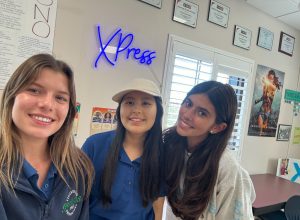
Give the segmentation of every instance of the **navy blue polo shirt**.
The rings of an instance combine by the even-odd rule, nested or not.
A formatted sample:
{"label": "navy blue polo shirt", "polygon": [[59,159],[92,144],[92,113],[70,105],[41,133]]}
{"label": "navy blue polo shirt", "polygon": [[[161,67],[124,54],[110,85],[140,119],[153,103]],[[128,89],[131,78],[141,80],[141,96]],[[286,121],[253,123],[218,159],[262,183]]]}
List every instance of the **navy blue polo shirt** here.
{"label": "navy blue polo shirt", "polygon": [[57,175],[57,170],[53,163],[52,162],[48,172],[48,173],[43,183],[41,188],[39,188],[37,184],[38,178],[39,176],[37,172],[28,161],[24,159],[23,164],[23,169],[25,176],[28,180],[33,188],[33,189],[40,197],[43,201],[47,201],[50,200],[54,185],[55,179]]}
{"label": "navy blue polo shirt", "polygon": [[143,207],[141,198],[139,185],[141,158],[131,161],[122,147],[120,151],[117,169],[111,192],[112,204],[107,207],[103,207],[100,195],[100,180],[108,150],[110,147],[115,134],[115,132],[113,131],[97,134],[96,134],[88,138],[84,144],[82,149],[89,157],[92,161],[95,169],[95,178],[94,183],[90,197],[90,220],[105,220],[109,219],[128,220],[150,220],[154,219],[154,214],[152,204],[149,203],[147,207]]}

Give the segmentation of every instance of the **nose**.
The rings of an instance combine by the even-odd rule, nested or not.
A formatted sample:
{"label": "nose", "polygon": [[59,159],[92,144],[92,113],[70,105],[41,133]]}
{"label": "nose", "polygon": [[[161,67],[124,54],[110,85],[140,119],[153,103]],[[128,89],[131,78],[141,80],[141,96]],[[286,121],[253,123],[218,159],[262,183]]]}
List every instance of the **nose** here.
{"label": "nose", "polygon": [[41,96],[39,101],[38,106],[42,109],[46,111],[52,111],[53,109],[54,104],[54,100],[53,95],[49,94],[45,94],[44,96]]}
{"label": "nose", "polygon": [[133,104],[133,112],[136,113],[141,113],[141,106],[139,104],[135,104],[134,106]]}
{"label": "nose", "polygon": [[181,112],[183,114],[181,114],[184,119],[188,121],[192,120],[193,114],[194,116],[194,112],[193,108],[183,108]]}

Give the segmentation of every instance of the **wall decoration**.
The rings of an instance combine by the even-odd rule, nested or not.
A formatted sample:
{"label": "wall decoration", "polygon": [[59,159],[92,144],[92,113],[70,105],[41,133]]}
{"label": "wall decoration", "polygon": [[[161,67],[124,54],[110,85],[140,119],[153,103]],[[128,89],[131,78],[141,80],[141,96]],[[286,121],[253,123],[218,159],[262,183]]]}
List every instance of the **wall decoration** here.
{"label": "wall decoration", "polygon": [[287,158],[279,158],[278,161],[277,170],[276,175],[285,179],[289,180],[293,182],[300,183],[300,161],[299,159]]}
{"label": "wall decoration", "polygon": [[300,144],[300,127],[295,127],[294,130],[293,139],[292,143],[295,144]]}
{"label": "wall decoration", "polygon": [[251,38],[252,32],[250,30],[237,25],[235,25],[234,32],[233,45],[237,46],[241,48],[249,50],[250,48],[251,42]]}
{"label": "wall decoration", "polygon": [[36,1],[38,0],[14,1],[0,0],[0,89],[4,89],[5,85],[17,66],[18,66],[28,58],[37,53],[47,53],[52,54],[57,8],[58,1]]}
{"label": "wall decoration", "polygon": [[216,24],[221,26],[227,28],[228,24],[229,15],[230,11],[230,8],[214,0],[211,0],[210,3],[208,17],[208,21],[209,21]]}
{"label": "wall decoration", "polygon": [[115,129],[117,124],[116,115],[116,110],[114,109],[98,107],[93,107],[92,112],[92,117],[90,131],[90,135],[97,133],[101,133],[102,132],[111,130]]}
{"label": "wall decoration", "polygon": [[76,113],[73,123],[73,135],[76,136],[77,136],[78,132],[78,129],[79,117],[81,105],[79,102],[76,102]]}
{"label": "wall decoration", "polygon": [[257,41],[257,46],[261,47],[268,50],[272,50],[273,40],[274,36],[273,32],[270,31],[265,28],[261,27],[259,27],[259,29]]}
{"label": "wall decoration", "polygon": [[190,2],[186,0],[175,0],[175,2],[173,20],[195,28],[197,24],[198,13],[198,9],[199,7],[197,4]]}
{"label": "wall decoration", "polygon": [[251,111],[248,131],[248,135],[253,136],[260,136],[275,137],[277,126],[279,116],[283,85],[284,81],[284,72],[268,67],[261,65],[257,66],[256,74],[254,92],[252,100]]}
{"label": "wall decoration", "polygon": [[294,46],[295,42],[295,38],[290,35],[287,34],[283,32],[281,32],[280,37],[280,39],[278,51],[290,56],[294,55],[293,54]]}
{"label": "wall decoration", "polygon": [[158,8],[161,8],[162,6],[162,0],[139,0],[141,1],[149,4]]}
{"label": "wall decoration", "polygon": [[117,29],[109,38],[105,43],[103,40],[100,24],[97,27],[97,35],[99,43],[99,48],[96,50],[99,51],[96,59],[94,63],[94,67],[97,68],[99,64],[101,58],[113,66],[117,63],[118,59],[122,54],[125,59],[130,58],[136,60],[141,64],[150,65],[156,57],[156,52],[148,49],[144,50],[136,46],[132,45],[134,40],[134,35],[131,33],[123,34],[121,28]]}
{"label": "wall decoration", "polygon": [[285,92],[285,97],[284,95],[285,103],[287,103],[293,105],[293,110],[294,116],[297,116],[300,112],[300,92],[292,90],[286,89]]}
{"label": "wall decoration", "polygon": [[277,139],[275,140],[280,141],[289,141],[290,136],[292,127],[293,126],[289,125],[279,124],[278,127],[277,135]]}

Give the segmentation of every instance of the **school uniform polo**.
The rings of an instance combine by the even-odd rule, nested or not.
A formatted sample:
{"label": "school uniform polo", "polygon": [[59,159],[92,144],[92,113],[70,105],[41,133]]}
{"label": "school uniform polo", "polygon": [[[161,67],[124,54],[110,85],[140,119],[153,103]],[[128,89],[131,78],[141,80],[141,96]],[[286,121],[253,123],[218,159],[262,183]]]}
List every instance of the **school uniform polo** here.
{"label": "school uniform polo", "polygon": [[57,170],[52,162],[46,177],[43,183],[41,188],[39,188],[37,184],[39,176],[37,172],[31,165],[28,161],[24,159],[23,164],[23,169],[25,177],[27,178],[34,190],[40,197],[42,200],[47,201],[49,200],[52,193],[55,179],[57,175]]}
{"label": "school uniform polo", "polygon": [[90,197],[90,220],[105,220],[109,219],[116,220],[143,220],[154,219],[154,214],[152,204],[150,204],[146,207],[142,207],[142,199],[140,193],[140,189],[139,185],[140,175],[141,157],[131,162],[122,146],[120,150],[118,163],[114,181],[111,190],[112,204],[105,208],[102,204],[100,190],[100,180],[103,170],[107,154],[115,135],[115,131],[110,131],[104,133],[96,134],[88,138],[84,144],[82,149],[89,157],[92,161],[95,169],[95,179],[92,191]]}

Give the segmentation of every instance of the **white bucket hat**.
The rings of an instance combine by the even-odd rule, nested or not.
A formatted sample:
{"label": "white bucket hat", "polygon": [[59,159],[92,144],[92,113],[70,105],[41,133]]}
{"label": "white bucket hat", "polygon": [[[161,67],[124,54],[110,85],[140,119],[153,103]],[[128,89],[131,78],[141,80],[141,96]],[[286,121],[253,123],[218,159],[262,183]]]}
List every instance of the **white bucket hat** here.
{"label": "white bucket hat", "polygon": [[125,95],[130,92],[137,91],[143,92],[156,97],[160,97],[161,98],[160,90],[158,86],[152,81],[147,79],[139,78],[135,78],[126,85],[118,92],[112,97],[112,100],[116,102],[120,103],[122,99],[124,96]]}

